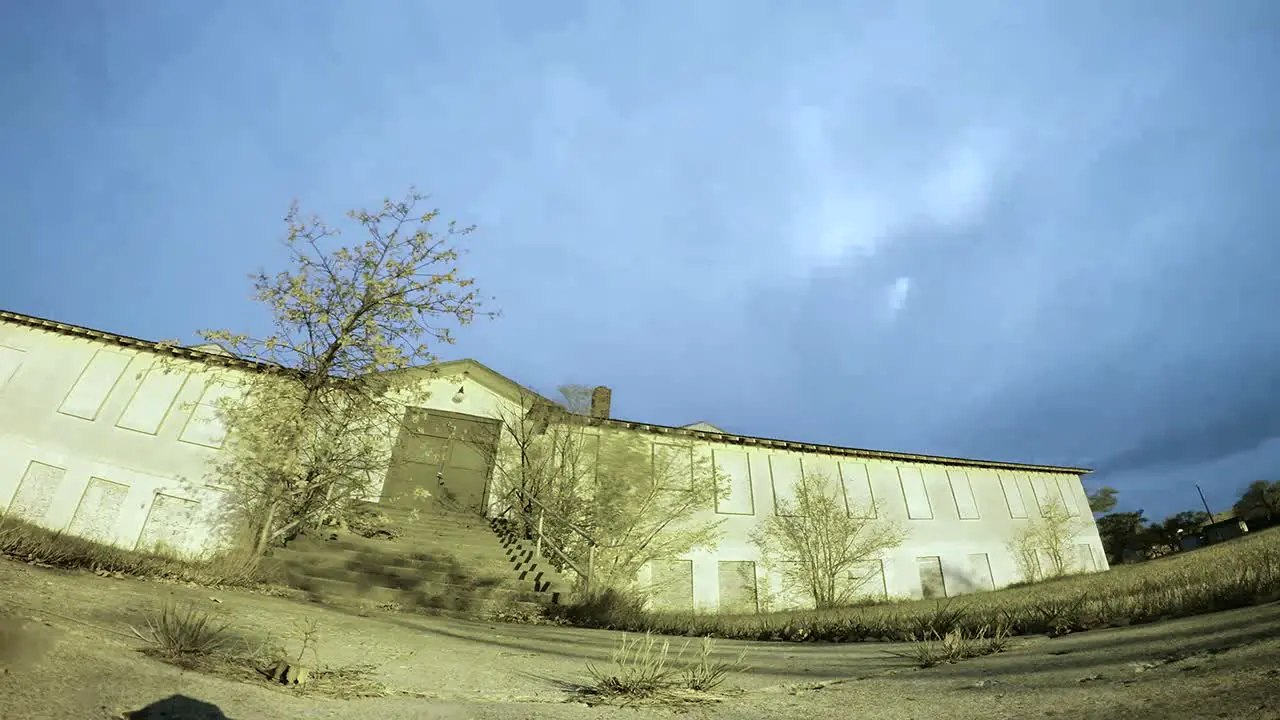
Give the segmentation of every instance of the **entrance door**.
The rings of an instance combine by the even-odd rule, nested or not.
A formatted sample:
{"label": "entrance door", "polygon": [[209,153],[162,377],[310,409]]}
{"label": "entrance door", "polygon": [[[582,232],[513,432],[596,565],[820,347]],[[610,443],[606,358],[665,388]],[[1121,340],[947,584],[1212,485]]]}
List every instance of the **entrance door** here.
{"label": "entrance door", "polygon": [[401,507],[425,510],[462,510],[481,513],[485,507],[489,478],[497,445],[499,422],[495,420],[435,410],[410,408],[395,447],[382,495],[383,502]]}

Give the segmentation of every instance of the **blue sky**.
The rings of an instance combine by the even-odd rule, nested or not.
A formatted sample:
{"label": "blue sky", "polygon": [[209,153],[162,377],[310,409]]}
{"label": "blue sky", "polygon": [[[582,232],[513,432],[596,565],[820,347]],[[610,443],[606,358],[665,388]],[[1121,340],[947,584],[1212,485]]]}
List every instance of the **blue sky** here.
{"label": "blue sky", "polygon": [[469,356],[543,390],[565,382],[611,385],[616,416],[675,425],[703,419],[735,432],[851,446],[1097,467],[1093,480],[1120,488],[1123,507],[1157,516],[1198,506],[1197,481],[1218,511],[1250,480],[1280,476],[1280,201],[1279,5],[1263,1],[776,3],[725,0],[624,2],[175,2],[50,0],[0,3],[0,307],[146,338],[192,340],[198,328],[262,329],[265,315],[248,300],[247,272],[281,267],[282,217],[292,199],[329,218],[417,185],[447,217],[478,225],[466,267],[505,315],[465,330],[448,357]]}

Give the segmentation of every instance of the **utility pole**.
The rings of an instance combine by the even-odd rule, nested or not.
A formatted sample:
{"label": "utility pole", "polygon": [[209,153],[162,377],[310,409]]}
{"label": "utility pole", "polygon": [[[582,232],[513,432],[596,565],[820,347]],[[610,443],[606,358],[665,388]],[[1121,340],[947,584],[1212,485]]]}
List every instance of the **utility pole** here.
{"label": "utility pole", "polygon": [[1210,522],[1214,521],[1213,520],[1213,514],[1207,502],[1199,485],[1195,485],[1195,486],[1206,511],[1209,516]]}

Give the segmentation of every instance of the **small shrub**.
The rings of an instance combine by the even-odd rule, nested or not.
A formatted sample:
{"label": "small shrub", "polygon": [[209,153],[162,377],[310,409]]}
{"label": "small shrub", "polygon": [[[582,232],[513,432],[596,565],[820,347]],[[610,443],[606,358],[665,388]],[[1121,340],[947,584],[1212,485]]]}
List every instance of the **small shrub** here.
{"label": "small shrub", "polygon": [[646,616],[643,599],[635,592],[610,588],[589,595],[567,605],[549,607],[550,616],[578,626],[603,629],[632,630],[643,624]]}
{"label": "small shrub", "polygon": [[673,687],[675,679],[679,672],[668,665],[670,642],[665,640],[659,645],[657,641],[649,632],[642,637],[632,641],[624,634],[618,649],[611,656],[612,667],[607,670],[602,670],[591,664],[586,667],[593,683],[591,689],[595,694],[607,697],[648,698]]}
{"label": "small shrub", "polygon": [[229,624],[216,622],[212,614],[190,606],[182,611],[171,605],[166,605],[158,614],[148,618],[145,633],[131,627],[134,634],[151,645],[151,653],[164,660],[190,667],[228,653],[233,638],[227,632]]}
{"label": "small shrub", "polygon": [[971,658],[1002,652],[1007,649],[1009,633],[1006,627],[984,627],[975,632],[971,633],[961,629],[955,629],[943,635],[936,633],[921,636],[913,641],[909,650],[890,653],[896,656],[909,658],[921,668],[927,668],[946,663],[952,663]]}
{"label": "small shrub", "polygon": [[632,639],[625,634],[611,657],[612,666],[606,671],[588,663],[587,669],[592,681],[588,693],[608,699],[636,700],[657,698],[670,699],[681,690],[699,694],[711,692],[721,686],[730,672],[744,671],[745,651],[731,662],[713,660],[714,640],[708,637],[701,638],[695,658],[691,661],[684,660],[691,642],[687,640],[673,661],[670,656],[670,640],[660,642],[651,634],[647,633],[641,638]]}
{"label": "small shrub", "polygon": [[[685,688],[698,692],[709,692],[719,687],[730,672],[741,672],[746,670],[744,665],[745,649],[734,662],[712,661],[711,655],[714,649],[714,640],[707,635],[701,638],[697,661],[685,667],[681,670],[681,685]],[[680,654],[681,657],[688,646],[687,642]],[[682,658],[678,657],[677,662]]]}

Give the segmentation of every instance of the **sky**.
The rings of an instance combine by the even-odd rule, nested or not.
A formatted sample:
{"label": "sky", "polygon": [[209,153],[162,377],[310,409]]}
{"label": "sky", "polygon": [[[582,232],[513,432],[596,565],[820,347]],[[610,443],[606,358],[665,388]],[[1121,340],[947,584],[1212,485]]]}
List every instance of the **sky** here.
{"label": "sky", "polygon": [[1115,486],[1122,508],[1157,517],[1200,506],[1196,483],[1218,512],[1251,480],[1280,477],[1280,71],[1280,5],[1266,0],[1136,0],[787,3],[750,0],[541,2],[380,2],[0,0],[0,308],[149,339],[196,341],[198,329],[265,330],[267,314],[250,300],[249,272],[283,269],[283,217],[291,202],[331,220],[418,187],[445,218],[476,226],[463,267],[503,316],[465,328],[443,358],[473,357],[520,382],[549,392],[562,382],[611,386],[615,417],[663,424],[712,423],[731,432],[845,446],[1095,468],[1085,487]]}

